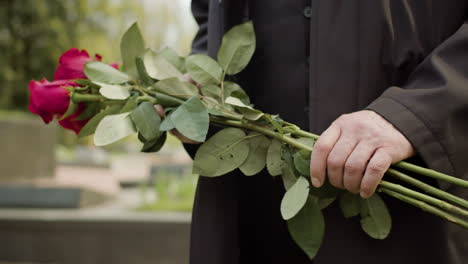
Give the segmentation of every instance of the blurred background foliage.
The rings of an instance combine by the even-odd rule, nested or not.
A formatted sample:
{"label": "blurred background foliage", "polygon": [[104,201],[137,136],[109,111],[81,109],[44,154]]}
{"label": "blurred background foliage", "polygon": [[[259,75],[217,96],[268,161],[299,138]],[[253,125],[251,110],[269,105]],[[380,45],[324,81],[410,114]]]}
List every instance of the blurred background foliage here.
{"label": "blurred background foliage", "polygon": [[190,15],[190,0],[36,0],[0,0],[0,78],[0,110],[10,110],[27,111],[28,99],[27,85],[29,80],[46,78],[52,80],[59,55],[71,47],[88,50],[91,56],[95,53],[101,54],[106,62],[120,62],[119,44],[121,35],[134,21],[138,21],[145,37],[148,46],[156,50],[169,46],[183,55],[190,51],[190,45],[196,30],[196,24]]}

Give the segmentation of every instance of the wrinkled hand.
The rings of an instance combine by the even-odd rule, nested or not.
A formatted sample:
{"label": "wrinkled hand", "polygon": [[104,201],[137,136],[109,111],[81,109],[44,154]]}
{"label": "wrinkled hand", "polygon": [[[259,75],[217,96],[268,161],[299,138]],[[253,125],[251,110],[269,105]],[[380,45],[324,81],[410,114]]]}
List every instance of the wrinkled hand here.
{"label": "wrinkled hand", "polygon": [[372,111],[365,110],[343,115],[333,122],[330,126],[320,137],[315,144],[312,154],[310,167],[312,182],[315,187],[320,187],[323,183],[327,174],[330,183],[337,188],[345,189],[353,193],[360,193],[361,197],[366,198],[372,196],[385,173],[392,164],[415,155],[415,150],[407,139],[390,123],[378,114]]}

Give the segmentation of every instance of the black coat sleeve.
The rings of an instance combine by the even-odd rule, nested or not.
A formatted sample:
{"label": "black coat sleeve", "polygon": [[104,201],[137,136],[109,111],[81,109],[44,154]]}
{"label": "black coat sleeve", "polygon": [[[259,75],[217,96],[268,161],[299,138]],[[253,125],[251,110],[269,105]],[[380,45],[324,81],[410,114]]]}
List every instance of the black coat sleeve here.
{"label": "black coat sleeve", "polygon": [[207,53],[208,35],[208,28],[209,6],[209,0],[192,0],[191,7],[193,15],[195,19],[199,26],[199,29],[196,35],[192,44],[192,53],[200,53],[205,54]]}
{"label": "black coat sleeve", "polygon": [[[427,165],[433,169],[463,178],[468,178],[468,49],[468,20],[452,35],[433,50],[413,72],[406,83],[400,87],[391,87],[372,103],[367,108],[380,114],[389,121],[407,137]],[[440,186],[445,189],[451,185],[443,184]]]}

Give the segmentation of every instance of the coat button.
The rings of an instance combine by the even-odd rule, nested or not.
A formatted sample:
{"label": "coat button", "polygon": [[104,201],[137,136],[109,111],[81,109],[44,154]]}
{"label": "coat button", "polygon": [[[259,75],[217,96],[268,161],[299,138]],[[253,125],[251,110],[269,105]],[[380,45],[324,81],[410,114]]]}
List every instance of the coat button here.
{"label": "coat button", "polygon": [[312,8],[310,6],[306,6],[308,7],[305,7],[303,12],[305,17],[307,18],[311,18],[312,14]]}

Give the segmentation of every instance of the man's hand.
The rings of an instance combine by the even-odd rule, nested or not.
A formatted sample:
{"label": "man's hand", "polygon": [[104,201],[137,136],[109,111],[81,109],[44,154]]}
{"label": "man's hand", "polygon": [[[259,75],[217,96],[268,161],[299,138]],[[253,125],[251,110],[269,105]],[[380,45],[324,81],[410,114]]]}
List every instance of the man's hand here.
{"label": "man's hand", "polygon": [[326,175],[333,186],[355,193],[360,193],[361,197],[366,198],[370,197],[375,191],[385,172],[392,164],[415,155],[415,150],[407,139],[390,123],[373,111],[364,110],[343,115],[333,122],[330,126],[320,137],[315,144],[312,154],[310,168],[313,186],[319,187],[323,184]]}

